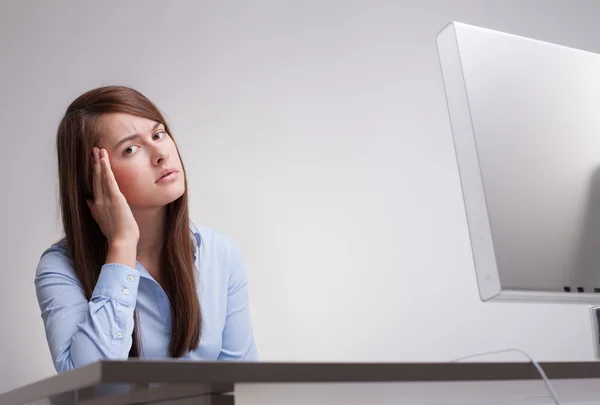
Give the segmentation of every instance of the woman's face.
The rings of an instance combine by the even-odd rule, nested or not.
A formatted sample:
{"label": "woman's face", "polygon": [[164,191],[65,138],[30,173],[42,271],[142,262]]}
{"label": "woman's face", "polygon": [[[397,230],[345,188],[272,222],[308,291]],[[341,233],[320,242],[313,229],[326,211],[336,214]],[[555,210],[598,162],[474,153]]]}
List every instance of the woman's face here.
{"label": "woman's face", "polygon": [[[102,117],[100,121],[100,136],[97,147],[105,149],[108,153],[111,167],[120,190],[125,197],[132,209],[142,209],[163,207],[182,196],[185,191],[185,175],[177,149],[174,142],[161,123],[124,113],[111,113]],[[176,171],[167,177],[161,178],[166,170]]]}

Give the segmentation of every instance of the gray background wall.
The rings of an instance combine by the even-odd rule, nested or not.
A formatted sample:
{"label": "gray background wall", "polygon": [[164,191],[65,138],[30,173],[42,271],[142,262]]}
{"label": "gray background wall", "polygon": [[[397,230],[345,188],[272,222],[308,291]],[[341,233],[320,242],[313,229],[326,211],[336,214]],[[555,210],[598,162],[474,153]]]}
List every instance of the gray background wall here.
{"label": "gray background wall", "polygon": [[[193,220],[229,233],[241,246],[250,275],[251,306],[262,360],[341,361],[442,361],[479,351],[519,347],[541,360],[588,360],[594,358],[588,312],[586,306],[549,304],[486,304],[479,302],[434,37],[447,22],[454,20],[600,53],[600,1],[380,1],[153,1],[26,1],[2,1],[0,9],[0,120],[1,136],[0,276],[0,392],[54,374],[33,289],[33,276],[40,254],[59,234],[54,138],[57,124],[68,103],[81,92],[103,84],[126,84],[142,90],[164,110],[174,130],[189,171]],[[495,359],[522,359],[511,355]]]}

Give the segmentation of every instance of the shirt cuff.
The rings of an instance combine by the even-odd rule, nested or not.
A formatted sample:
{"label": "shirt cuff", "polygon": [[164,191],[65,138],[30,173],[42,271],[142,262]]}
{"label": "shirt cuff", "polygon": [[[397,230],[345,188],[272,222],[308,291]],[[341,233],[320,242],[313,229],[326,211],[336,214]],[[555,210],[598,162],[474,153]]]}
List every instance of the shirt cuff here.
{"label": "shirt cuff", "polygon": [[137,299],[138,288],[140,277],[139,271],[123,264],[109,263],[103,265],[96,285],[93,292],[92,297],[105,297],[116,300],[130,307],[135,307]]}

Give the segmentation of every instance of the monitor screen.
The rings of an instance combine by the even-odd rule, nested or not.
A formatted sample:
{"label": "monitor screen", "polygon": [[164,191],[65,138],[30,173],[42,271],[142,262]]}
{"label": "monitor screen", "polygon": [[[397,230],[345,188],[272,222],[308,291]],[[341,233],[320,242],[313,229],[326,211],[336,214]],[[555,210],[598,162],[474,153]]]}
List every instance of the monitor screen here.
{"label": "monitor screen", "polygon": [[438,33],[437,44],[449,115],[480,297],[484,300],[513,300],[588,303],[600,304],[600,55],[528,38],[460,23],[450,23]]}

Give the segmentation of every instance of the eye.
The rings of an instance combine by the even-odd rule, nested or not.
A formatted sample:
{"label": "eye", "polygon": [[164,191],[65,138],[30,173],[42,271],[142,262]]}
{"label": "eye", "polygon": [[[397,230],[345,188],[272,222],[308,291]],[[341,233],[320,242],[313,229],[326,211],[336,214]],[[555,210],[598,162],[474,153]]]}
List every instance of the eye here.
{"label": "eye", "polygon": [[157,136],[161,137],[158,139],[162,139],[162,137],[166,136],[166,132],[165,131],[162,131],[158,132],[153,135],[153,139],[156,139]]}
{"label": "eye", "polygon": [[[130,155],[134,153],[135,153],[136,149],[134,148],[140,148],[140,146],[134,145],[127,147],[123,152],[123,155]],[[166,131],[165,130],[161,130],[153,135],[152,139],[157,141],[162,139],[163,137],[167,135]]]}
{"label": "eye", "polygon": [[131,155],[134,151],[131,150],[138,147],[138,146],[133,145],[127,148],[123,151],[123,155]]}

